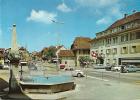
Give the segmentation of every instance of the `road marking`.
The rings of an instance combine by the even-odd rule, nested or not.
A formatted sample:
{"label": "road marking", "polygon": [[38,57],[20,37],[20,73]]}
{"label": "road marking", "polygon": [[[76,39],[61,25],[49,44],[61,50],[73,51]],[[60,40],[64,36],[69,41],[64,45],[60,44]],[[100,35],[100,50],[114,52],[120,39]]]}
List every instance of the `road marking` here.
{"label": "road marking", "polygon": [[134,82],[139,83],[140,83],[140,80],[138,80]]}
{"label": "road marking", "polygon": [[91,76],[86,76],[89,78],[91,78],[104,81],[108,81],[110,80],[104,79],[103,79]]}
{"label": "road marking", "polygon": [[136,81],[135,80],[135,84],[140,85],[140,80]]}

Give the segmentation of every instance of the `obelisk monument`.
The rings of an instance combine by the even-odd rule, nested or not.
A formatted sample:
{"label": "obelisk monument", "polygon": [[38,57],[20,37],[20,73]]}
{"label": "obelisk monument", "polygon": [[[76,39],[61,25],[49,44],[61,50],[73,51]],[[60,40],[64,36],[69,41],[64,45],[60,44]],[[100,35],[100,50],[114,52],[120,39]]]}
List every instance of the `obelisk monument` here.
{"label": "obelisk monument", "polygon": [[18,51],[17,40],[16,28],[16,24],[13,24],[12,31],[12,45],[11,50],[14,51]]}

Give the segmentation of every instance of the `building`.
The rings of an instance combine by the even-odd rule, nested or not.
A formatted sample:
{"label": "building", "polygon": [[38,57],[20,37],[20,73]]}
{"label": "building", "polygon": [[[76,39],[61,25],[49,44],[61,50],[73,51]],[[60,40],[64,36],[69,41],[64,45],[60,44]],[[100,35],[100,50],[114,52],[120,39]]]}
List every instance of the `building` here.
{"label": "building", "polygon": [[5,49],[4,48],[0,48],[0,64],[4,65],[4,55]]}
{"label": "building", "polygon": [[69,66],[74,67],[75,65],[75,57],[73,52],[71,51],[73,50],[60,50],[60,53],[59,51],[58,56],[60,60],[60,64],[64,64],[68,67],[71,67]]}
{"label": "building", "polygon": [[79,59],[81,56],[89,56],[90,54],[90,43],[91,39],[87,37],[76,37],[72,45],[71,44],[71,49],[73,52],[75,56],[75,64],[76,66],[80,66]]}
{"label": "building", "polygon": [[109,27],[105,30],[101,32],[97,33],[96,34],[96,39],[95,37],[92,41],[91,39],[91,57],[98,63],[106,65],[108,64],[113,65],[129,64],[140,65],[140,12],[137,12],[130,15],[125,14],[124,18],[120,19],[115,22]]}
{"label": "building", "polygon": [[50,58],[47,58],[46,53],[47,55],[50,51],[54,53],[53,54],[52,56],[53,56],[52,59],[53,60],[56,62],[56,60],[57,62],[59,58],[58,55],[61,49],[62,50],[66,50],[66,48],[62,45],[60,46],[52,46],[43,48],[42,52],[41,50],[42,58],[44,60],[48,60]]}
{"label": "building", "polygon": [[40,52],[35,51],[30,54],[31,55],[31,59],[34,60],[42,60],[42,56],[41,52]]}
{"label": "building", "polygon": [[56,49],[56,53],[55,53],[58,60],[59,56],[58,55],[61,50],[66,50],[66,49],[63,45],[61,46],[57,46]]}

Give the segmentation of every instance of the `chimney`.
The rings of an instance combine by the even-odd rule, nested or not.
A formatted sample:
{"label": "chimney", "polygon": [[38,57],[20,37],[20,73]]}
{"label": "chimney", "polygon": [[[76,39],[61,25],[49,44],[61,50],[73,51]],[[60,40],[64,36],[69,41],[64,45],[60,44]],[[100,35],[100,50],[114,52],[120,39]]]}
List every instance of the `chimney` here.
{"label": "chimney", "polygon": [[124,15],[124,19],[125,18],[129,15],[125,13]]}

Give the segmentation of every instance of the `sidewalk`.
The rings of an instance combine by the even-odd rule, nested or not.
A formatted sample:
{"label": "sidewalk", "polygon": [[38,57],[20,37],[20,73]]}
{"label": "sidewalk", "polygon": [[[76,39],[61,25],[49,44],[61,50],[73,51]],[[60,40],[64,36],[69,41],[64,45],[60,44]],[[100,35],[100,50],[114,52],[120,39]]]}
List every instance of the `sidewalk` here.
{"label": "sidewalk", "polygon": [[24,94],[26,93],[21,93],[9,94],[5,96],[2,97],[2,99],[4,99],[5,100],[5,99],[9,100],[13,99],[11,100],[33,100],[31,99],[36,100],[61,100],[65,99],[69,96],[73,96],[71,95],[75,94],[75,90],[71,90],[71,91],[62,92],[58,93],[46,94],[38,94],[28,93]]}
{"label": "sidewalk", "polygon": [[4,95],[8,93],[8,91],[5,91],[8,89],[9,83],[9,70],[0,70],[0,96]]}

